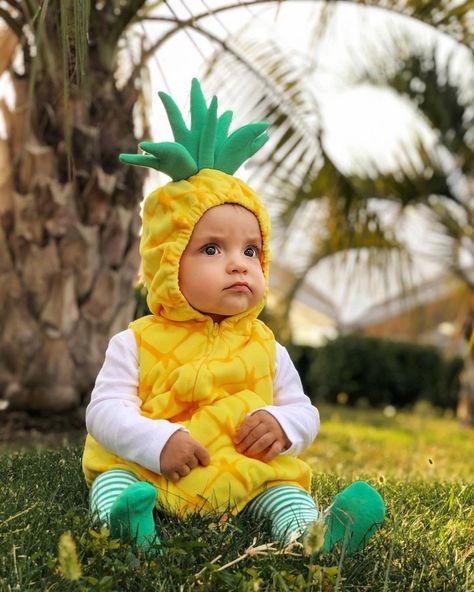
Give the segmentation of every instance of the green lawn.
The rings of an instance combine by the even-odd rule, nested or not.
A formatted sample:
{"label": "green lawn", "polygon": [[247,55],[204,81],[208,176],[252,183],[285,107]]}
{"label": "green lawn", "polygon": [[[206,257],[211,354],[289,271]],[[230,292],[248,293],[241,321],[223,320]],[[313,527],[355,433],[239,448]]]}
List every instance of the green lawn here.
{"label": "green lawn", "polygon": [[[17,452],[5,449],[0,455],[0,591],[167,591],[279,591],[298,590],[331,591],[473,591],[474,587],[474,461],[474,431],[459,427],[454,420],[435,416],[427,409],[415,415],[399,414],[389,419],[381,412],[338,408],[321,408],[322,430],[315,444],[305,455],[315,470],[314,493],[320,505],[327,505],[334,494],[353,479],[366,478],[380,490],[387,504],[387,518],[383,528],[365,550],[351,557],[305,555],[300,547],[292,549],[292,554],[262,548],[262,555],[246,551],[256,538],[255,546],[268,542],[263,525],[248,523],[238,517],[223,523],[212,517],[192,517],[184,521],[163,517],[159,527],[163,544],[163,556],[148,560],[129,547],[111,540],[90,521],[87,514],[87,493],[80,470],[80,446],[63,446],[55,450],[45,449]],[[64,539],[58,552],[60,536],[71,532]]]}
{"label": "green lawn", "polygon": [[392,417],[387,417],[382,410],[365,409],[359,410],[342,406],[334,407],[320,407],[321,429],[315,443],[305,454],[305,458],[317,472],[336,474],[346,479],[370,478],[387,479],[423,479],[430,483],[434,480],[474,482],[474,429],[463,427],[450,415],[444,417],[429,407],[421,404],[417,408],[416,413],[398,412]]}

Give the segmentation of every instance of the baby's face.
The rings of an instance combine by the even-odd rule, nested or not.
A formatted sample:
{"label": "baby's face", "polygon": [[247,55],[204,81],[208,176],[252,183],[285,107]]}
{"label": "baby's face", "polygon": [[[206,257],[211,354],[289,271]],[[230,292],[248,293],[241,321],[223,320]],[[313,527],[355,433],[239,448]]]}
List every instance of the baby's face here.
{"label": "baby's face", "polygon": [[229,316],[235,315],[249,310],[259,303],[264,294],[265,282],[261,262],[262,240],[258,220],[253,213],[241,206],[228,204],[224,204],[207,210],[194,228],[189,242],[180,260],[179,279],[180,290],[190,305],[197,310],[210,316],[217,322]]}

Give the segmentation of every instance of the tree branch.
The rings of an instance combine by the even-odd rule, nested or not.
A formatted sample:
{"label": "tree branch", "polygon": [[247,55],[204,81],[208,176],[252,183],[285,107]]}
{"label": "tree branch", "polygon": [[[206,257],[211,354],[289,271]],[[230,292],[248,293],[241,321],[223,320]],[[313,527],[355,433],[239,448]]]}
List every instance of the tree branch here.
{"label": "tree branch", "polygon": [[[203,18],[222,12],[242,7],[248,7],[261,4],[271,4],[277,0],[249,0],[229,5],[217,7],[195,15],[187,19],[177,19],[173,17],[155,16],[148,16],[136,19],[141,22],[147,20],[163,22],[167,22],[174,25],[145,52],[143,54],[139,64],[136,65],[131,74],[128,83],[133,83],[135,79],[139,76],[140,71],[146,61],[171,37],[181,29],[191,28],[212,40],[217,42],[224,48],[235,55],[239,60],[241,57],[234,53],[232,49],[227,46],[226,42],[199,27],[196,23]],[[424,18],[416,13],[416,9],[410,11],[408,6],[402,7],[398,10],[388,7],[380,7],[372,0],[349,0],[355,3],[374,8],[378,8],[396,14],[403,14],[434,27],[434,23],[430,19]],[[469,41],[465,37],[457,40],[469,47],[474,47],[474,38]]]}
{"label": "tree branch", "polygon": [[[219,38],[219,37],[194,23],[192,19],[188,19],[184,21],[179,21],[179,23],[186,23],[185,25],[206,37],[210,40],[215,42],[242,64],[268,89],[274,88],[273,84],[269,83],[268,77],[243,55],[231,47],[226,41]],[[169,37],[171,33],[168,32],[154,44],[143,54],[139,64],[136,65],[127,81],[126,86],[133,86],[135,78],[138,76],[145,63],[155,52]],[[283,92],[280,96],[274,98],[275,102],[279,105],[279,109],[285,112],[288,117],[294,121],[298,114],[295,111],[288,103]],[[309,135],[308,141],[316,151],[320,148],[320,139],[318,133],[315,138]]]}
{"label": "tree branch", "polygon": [[[369,7],[395,14],[399,14],[424,23],[436,30],[441,31],[472,50],[474,50],[474,36],[470,30],[466,23],[461,23],[461,19],[457,19],[461,27],[461,32],[456,32],[451,26],[451,18],[462,13],[463,16],[468,14],[472,9],[470,0],[466,0],[451,10],[440,6],[439,0],[435,0],[422,2],[412,2],[408,0],[400,2],[391,1],[395,7],[387,6],[380,6],[380,0],[347,0],[351,3]],[[335,2],[348,1],[346,0],[332,0]]]}
{"label": "tree branch", "polygon": [[132,0],[127,4],[127,8],[122,10],[120,14],[117,19],[116,25],[113,29],[111,36],[111,38],[117,41],[131,21],[135,18],[137,13],[143,6],[146,2],[146,0]]}
{"label": "tree branch", "polygon": [[[411,7],[409,1],[402,5],[398,3],[396,8],[388,6],[380,6],[379,0],[333,0],[333,2],[349,1],[353,4],[357,4],[363,7],[367,7],[395,14],[403,15],[418,21],[422,22],[435,29],[440,30],[460,43],[474,51],[474,36],[465,23],[462,23],[461,30],[457,35],[450,27],[450,18],[456,11],[456,15],[467,16],[472,9],[468,0],[461,4],[451,11],[449,9],[443,10],[439,8],[439,2],[432,2],[432,10],[427,10],[427,6],[424,4],[419,7],[414,3]],[[248,7],[260,4],[274,4],[278,0],[249,0],[226,6],[221,6],[197,15],[187,20],[179,21],[185,26],[189,26],[189,21],[196,21],[214,14],[242,7]],[[155,20],[165,22],[175,23],[176,19],[169,17],[151,17],[145,17],[140,20]],[[183,26],[181,25],[174,29],[172,34]],[[306,0],[311,2],[315,3],[315,0]],[[286,0],[280,0],[282,4]],[[396,4],[395,0],[392,4]]]}
{"label": "tree branch", "polygon": [[[189,22],[201,20],[202,18],[206,18],[225,11],[248,7],[261,4],[273,4],[279,0],[248,0],[246,1],[240,1],[231,5],[221,6],[207,10],[199,14],[193,16],[188,19],[183,20],[180,22]],[[176,18],[172,17],[158,16],[147,16],[140,19],[141,20],[154,20],[173,23],[176,23]]]}
{"label": "tree branch", "polygon": [[[144,53],[142,62],[138,65],[136,69],[141,69],[143,62],[147,61],[153,53],[180,29],[192,28],[206,35],[207,34],[194,24],[200,20],[221,12],[242,7],[248,7],[259,4],[270,4],[275,2],[275,0],[250,0],[236,4],[218,7],[193,16],[187,19],[177,19],[173,17],[155,16],[149,16],[137,19],[137,21],[143,21],[147,20],[151,21],[166,22],[175,25],[162,36],[148,51]],[[221,45],[225,42],[215,37]],[[133,79],[137,74],[132,73],[131,78]]]}

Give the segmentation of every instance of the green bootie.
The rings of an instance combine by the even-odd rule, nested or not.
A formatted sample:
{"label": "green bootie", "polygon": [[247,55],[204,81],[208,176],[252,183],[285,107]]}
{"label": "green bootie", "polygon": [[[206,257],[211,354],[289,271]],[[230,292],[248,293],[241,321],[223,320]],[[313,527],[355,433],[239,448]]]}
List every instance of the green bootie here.
{"label": "green bootie", "polygon": [[356,481],[335,496],[334,500],[327,512],[325,523],[327,527],[323,546],[320,552],[330,552],[337,544],[349,554],[364,547],[370,537],[376,532],[383,522],[385,514],[385,507],[383,499],[377,491],[367,483],[363,481]]}
{"label": "green bootie", "polygon": [[156,502],[157,492],[155,487],[148,483],[143,482],[139,482],[131,485],[121,493],[115,501],[111,508],[110,515],[110,520],[111,534],[112,538],[118,538],[133,543],[147,551],[153,546],[159,544],[159,539],[156,534],[153,512]]}

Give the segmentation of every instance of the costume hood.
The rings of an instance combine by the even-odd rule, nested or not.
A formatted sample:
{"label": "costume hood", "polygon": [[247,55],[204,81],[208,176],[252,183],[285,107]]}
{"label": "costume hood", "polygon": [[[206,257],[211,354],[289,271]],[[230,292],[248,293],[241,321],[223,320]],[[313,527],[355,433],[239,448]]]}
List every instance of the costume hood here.
{"label": "costume hood", "polygon": [[268,214],[259,197],[247,184],[233,176],[236,169],[265,143],[268,137],[265,131],[268,125],[263,122],[248,124],[227,135],[233,113],[228,111],[218,118],[216,96],[207,107],[198,81],[194,78],[191,89],[191,128],[187,128],[179,110],[172,98],[164,93],[158,93],[166,109],[176,142],[156,143],[142,142],[139,147],[148,153],[144,155],[121,154],[120,161],[130,164],[151,167],[164,172],[172,177],[173,181],[153,191],[145,200],[143,214],[143,228],[140,246],[144,282],[148,291],[147,302],[152,313],[176,321],[205,320],[210,318],[190,306],[180,291],[178,277],[180,259],[188,243],[195,225],[209,208],[228,203],[239,204],[254,213],[259,223],[263,242],[262,263],[266,286],[264,297],[253,309],[231,318],[237,320],[243,317],[256,318],[263,308],[268,287],[270,223]]}

